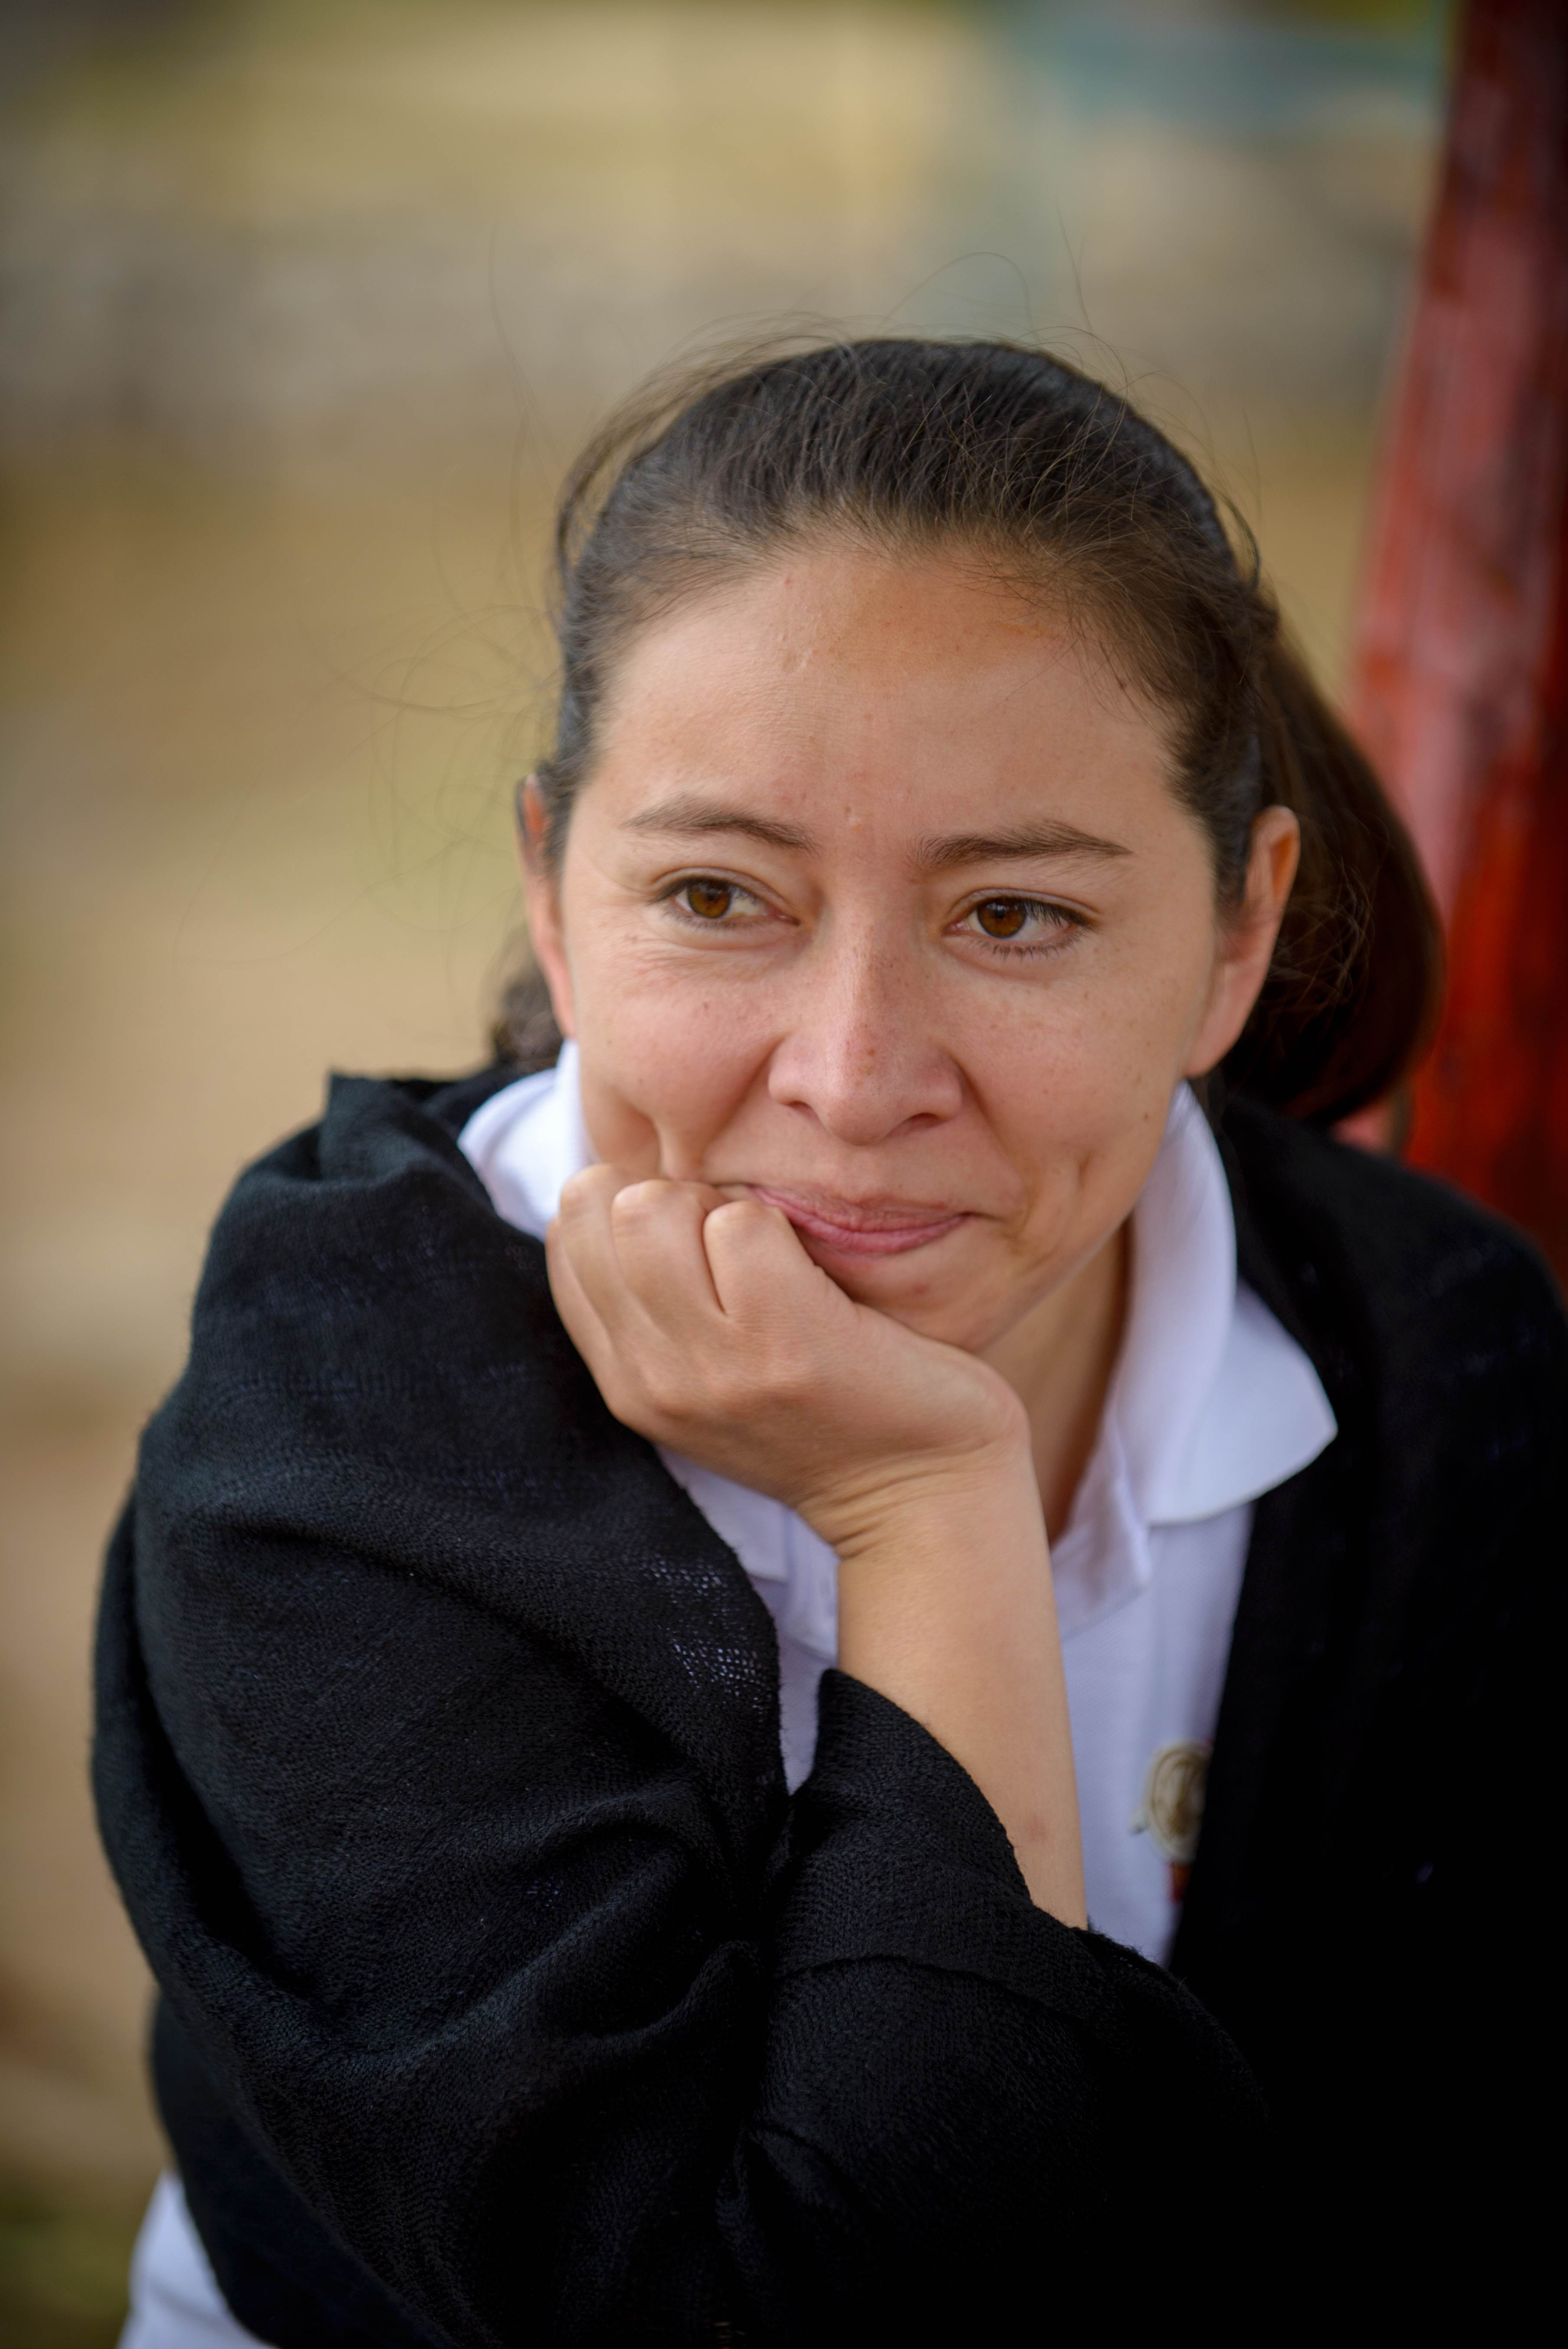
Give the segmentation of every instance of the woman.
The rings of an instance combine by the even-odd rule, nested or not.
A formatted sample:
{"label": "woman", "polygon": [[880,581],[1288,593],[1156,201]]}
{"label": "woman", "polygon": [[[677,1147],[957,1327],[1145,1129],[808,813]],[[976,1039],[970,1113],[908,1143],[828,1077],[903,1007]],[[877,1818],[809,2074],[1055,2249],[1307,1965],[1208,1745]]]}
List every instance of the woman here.
{"label": "woman", "polygon": [[323,1121],[245,1174],[216,1227],[184,1379],[150,1429],[102,1609],[98,1789],[107,1843],[160,1983],[156,2083],[180,2170],[149,2220],[132,2337],[354,2344],[985,2339],[1031,2313],[1141,2325],[1181,2295],[1215,2326],[1262,2291],[1274,2333],[1325,2275],[1443,2276],[1509,2164],[1529,1950],[1499,1925],[1540,1873],[1532,1687],[1564,1388],[1563,1320],[1528,1248],[1470,1206],[1322,1131],[1398,1081],[1425,1032],[1436,950],[1410,850],[1365,765],[1308,683],[1187,462],[1119,398],[1040,354],[1005,347],[872,342],[758,363],[652,399],[588,452],[562,509],[560,739],[520,800],[532,935],[564,1050],[521,1001],[501,1065],[469,1083],[339,1081]]}

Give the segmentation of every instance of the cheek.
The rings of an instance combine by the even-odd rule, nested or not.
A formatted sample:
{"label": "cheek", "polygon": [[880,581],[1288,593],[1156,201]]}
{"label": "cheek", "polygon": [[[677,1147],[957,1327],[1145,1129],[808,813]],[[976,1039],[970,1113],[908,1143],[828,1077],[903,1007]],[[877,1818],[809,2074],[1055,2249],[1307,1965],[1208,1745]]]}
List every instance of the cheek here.
{"label": "cheek", "polygon": [[758,1016],[763,1007],[714,975],[671,985],[657,958],[638,952],[613,932],[598,939],[583,931],[588,948],[573,957],[573,982],[585,1121],[595,1150],[603,1158],[637,1173],[656,1171],[677,1180],[699,1177],[713,1143],[739,1111],[766,1057],[769,1039]]}
{"label": "cheek", "polygon": [[995,1036],[984,1064],[974,1069],[975,1091],[989,1127],[1025,1183],[1029,1204],[1014,1237],[1017,1256],[1047,1287],[1113,1231],[1130,1211],[1160,1147],[1172,1092],[1181,1078],[1188,1044],[1205,995],[1197,957],[1182,956],[1150,972],[1146,961],[1136,973],[1101,970],[1075,1003],[1056,996],[1047,1019],[1015,1022]]}
{"label": "cheek", "polygon": [[1171,1094],[1180,1076],[1202,997],[1188,977],[1173,975],[1167,985],[1096,985],[1074,1003],[1053,999],[1047,1019],[1013,1023],[1009,1032],[998,1033],[975,1077],[992,1127],[1006,1139],[1009,1157],[1061,1179],[1073,1166],[1141,1153],[1149,1133],[1162,1130]]}

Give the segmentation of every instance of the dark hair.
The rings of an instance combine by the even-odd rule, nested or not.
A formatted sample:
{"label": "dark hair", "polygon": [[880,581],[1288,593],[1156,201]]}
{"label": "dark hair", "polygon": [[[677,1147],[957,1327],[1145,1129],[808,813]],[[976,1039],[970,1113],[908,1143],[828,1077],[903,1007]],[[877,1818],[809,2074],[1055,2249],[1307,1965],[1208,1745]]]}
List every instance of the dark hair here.
{"label": "dark hair", "polygon": [[[890,549],[961,545],[1025,593],[1041,594],[1124,649],[1152,703],[1170,716],[1179,793],[1208,833],[1221,904],[1240,898],[1254,817],[1265,804],[1284,803],[1302,824],[1301,866],[1264,990],[1223,1071],[1228,1083],[1298,1116],[1328,1123],[1387,1092],[1408,1071],[1429,1032],[1439,978],[1439,930],[1409,840],[1370,768],[1288,644],[1244,527],[1239,561],[1212,498],[1185,458],[1119,395],[1040,351],[1010,344],[874,339],[753,358],[658,381],[593,439],[567,480],[556,530],[561,692],[556,749],[536,770],[546,809],[545,858],[559,859],[575,796],[593,765],[596,721],[614,664],[634,632],[690,595],[791,544],[841,535]],[[547,1046],[537,982],[511,990],[499,1034],[531,1060]]]}

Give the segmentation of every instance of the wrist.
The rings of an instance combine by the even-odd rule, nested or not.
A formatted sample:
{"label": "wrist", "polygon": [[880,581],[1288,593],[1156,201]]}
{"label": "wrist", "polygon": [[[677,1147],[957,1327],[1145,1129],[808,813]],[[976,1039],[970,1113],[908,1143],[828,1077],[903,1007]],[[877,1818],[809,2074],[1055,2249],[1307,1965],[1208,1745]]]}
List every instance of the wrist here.
{"label": "wrist", "polygon": [[967,1548],[971,1536],[982,1526],[1031,1524],[1040,1518],[1040,1504],[1026,1423],[1017,1431],[981,1447],[949,1455],[927,1453],[877,1464],[863,1474],[802,1500],[798,1511],[837,1554],[842,1567],[852,1568],[878,1557],[910,1558],[917,1552],[946,1553]]}

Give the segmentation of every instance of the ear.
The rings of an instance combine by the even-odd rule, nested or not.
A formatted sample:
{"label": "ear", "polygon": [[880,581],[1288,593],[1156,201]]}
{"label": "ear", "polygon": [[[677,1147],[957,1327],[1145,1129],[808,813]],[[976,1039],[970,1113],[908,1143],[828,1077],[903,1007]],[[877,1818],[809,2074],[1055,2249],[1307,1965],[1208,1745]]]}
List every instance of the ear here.
{"label": "ear", "polygon": [[1254,821],[1243,898],[1240,907],[1222,916],[1209,997],[1192,1041],[1183,1074],[1191,1078],[1205,1073],[1222,1061],[1239,1038],[1264,984],[1300,857],[1300,825],[1295,814],[1281,805],[1264,808]]}
{"label": "ear", "polygon": [[546,858],[547,811],[537,778],[531,774],[519,787],[517,796],[517,843],[531,946],[549,988],[552,1010],[563,1038],[575,1034],[570,965],[566,951],[562,916],[559,874]]}

